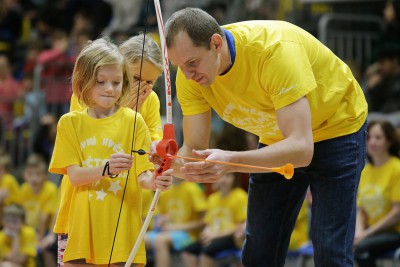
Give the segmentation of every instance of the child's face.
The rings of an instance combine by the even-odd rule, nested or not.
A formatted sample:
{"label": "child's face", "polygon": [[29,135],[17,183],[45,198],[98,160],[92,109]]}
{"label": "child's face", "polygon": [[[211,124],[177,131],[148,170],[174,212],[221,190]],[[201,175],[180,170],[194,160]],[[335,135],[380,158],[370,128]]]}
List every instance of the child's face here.
{"label": "child's face", "polygon": [[46,173],[44,169],[38,166],[37,167],[30,166],[26,168],[24,172],[24,177],[25,181],[29,183],[32,188],[40,188],[43,184],[47,178]]}
{"label": "child's face", "polygon": [[92,108],[100,110],[108,110],[114,107],[115,103],[117,102],[120,97],[122,93],[123,77],[123,73],[122,69],[120,65],[114,64],[116,65],[107,65],[99,68],[96,76],[96,83],[94,87],[90,92],[91,104]]}
{"label": "child's face", "polygon": [[5,215],[3,219],[3,223],[4,231],[11,234],[12,233],[18,232],[21,228],[23,223],[21,218],[19,216],[13,215]]}

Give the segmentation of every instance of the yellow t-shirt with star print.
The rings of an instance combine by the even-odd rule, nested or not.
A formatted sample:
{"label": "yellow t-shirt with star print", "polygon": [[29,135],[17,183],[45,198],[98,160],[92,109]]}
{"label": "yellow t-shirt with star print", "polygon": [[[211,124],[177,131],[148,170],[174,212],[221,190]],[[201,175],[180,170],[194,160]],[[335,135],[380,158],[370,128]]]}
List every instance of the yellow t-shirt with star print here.
{"label": "yellow t-shirt with star print", "polygon": [[362,90],[346,64],[335,55],[312,35],[292,24],[282,21],[267,21],[259,20],[234,23],[223,27],[233,35],[236,52],[236,58],[231,68],[226,74],[217,76],[212,84],[204,87],[191,80],[187,80],[179,68],[176,80],[177,94],[184,115],[189,116],[203,113],[213,108],[222,119],[242,129],[260,137],[260,142],[269,145],[282,140],[283,136],[277,125],[276,116],[276,111],[293,103],[303,97],[307,97],[311,109],[312,129],[314,142],[325,140],[353,133],[360,129],[367,116],[367,104]]}
{"label": "yellow t-shirt with star print", "polygon": [[[149,129],[151,138],[152,141],[161,140],[163,136],[160,113],[160,102],[158,97],[155,92],[151,92],[144,102],[139,112],[142,116],[145,122]],[[64,176],[61,183],[61,191],[60,204],[58,210],[56,221],[53,231],[57,233],[63,234],[68,233],[67,224],[68,218],[69,202],[72,186],[67,176]],[[83,108],[79,103],[77,97],[73,94],[71,98],[70,111],[79,110]]]}
{"label": "yellow t-shirt with star print", "polygon": [[[390,212],[393,203],[400,203],[400,159],[392,156],[383,166],[374,166],[371,164],[367,164],[363,170],[361,175],[357,199],[357,206],[362,208],[366,213],[368,226],[374,225]],[[393,229],[400,233],[400,222]]]}
{"label": "yellow t-shirt with star print", "polygon": [[[153,169],[153,165],[149,162],[147,156],[135,156],[133,165],[127,178],[128,173],[124,172],[114,179],[108,177],[87,185],[72,187],[67,226],[68,234],[68,241],[64,256],[64,262],[76,259],[86,259],[86,263],[101,264],[108,264],[109,256],[115,231],[125,183],[128,182],[125,195],[111,262],[125,262],[128,258],[131,250],[142,226],[142,208],[141,190],[137,178],[142,172]],[[148,151],[151,141],[149,131],[141,115],[137,113],[136,130],[133,138],[135,112],[128,108],[120,107],[116,113],[106,118],[96,119],[89,116],[86,109],[71,112],[62,116],[58,123],[56,140],[52,158],[50,164],[49,171],[54,173],[65,174],[67,166],[76,165],[89,168],[104,165],[113,153],[123,153],[130,154],[131,147],[134,139],[133,149],[143,148]],[[142,244],[133,262],[140,264],[145,264],[146,260],[144,245]]]}

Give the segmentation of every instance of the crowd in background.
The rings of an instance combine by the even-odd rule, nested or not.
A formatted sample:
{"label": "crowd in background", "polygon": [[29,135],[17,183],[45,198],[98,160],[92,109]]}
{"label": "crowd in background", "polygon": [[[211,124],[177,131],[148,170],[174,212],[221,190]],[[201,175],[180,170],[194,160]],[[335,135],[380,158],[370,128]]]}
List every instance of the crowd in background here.
{"label": "crowd in background", "polygon": [[[51,267],[56,266],[56,241],[51,229],[59,198],[60,177],[47,172],[55,139],[57,122],[61,115],[69,111],[72,90],[70,80],[75,59],[86,42],[102,35],[109,35],[117,44],[146,29],[156,40],[158,33],[153,1],[135,0],[1,0],[0,5],[0,217],[0,263],[10,250],[8,242],[17,242],[21,252],[16,262],[22,265]],[[400,178],[399,143],[400,113],[400,1],[373,1],[368,5],[330,1],[322,3],[296,0],[195,0],[161,0],[164,19],[168,18],[173,12],[185,6],[194,6],[204,8],[222,24],[251,19],[275,19],[286,20],[302,27],[317,36],[317,22],[321,15],[331,12],[380,15],[385,26],[372,52],[371,61],[364,66],[352,65],[352,58],[346,58],[363,88],[369,105],[368,164],[361,179],[358,204],[359,208],[355,241],[356,257],[360,266],[367,266],[390,247],[382,245],[400,240]],[[170,266],[171,251],[180,251],[182,260],[188,266],[212,266],[219,251],[216,246],[209,246],[214,238],[224,237],[224,245],[229,244],[233,250],[239,250],[243,241],[248,175],[229,175],[213,186],[192,184],[184,181],[176,181],[170,193],[166,193],[160,201],[160,208],[153,226],[146,239],[150,263],[154,263],[156,267]],[[223,123],[219,118],[214,118],[212,146],[232,150],[243,150],[256,148],[258,141],[255,137]],[[308,207],[312,200],[310,195],[301,210],[289,250],[294,251],[309,243]],[[167,231],[178,228],[188,230],[190,238],[184,244],[167,242],[154,232]],[[215,214],[215,207],[222,203],[233,218],[228,224],[222,214]],[[162,84],[158,83],[155,89],[163,103]],[[177,142],[182,143],[181,134],[177,125]],[[175,203],[187,203],[180,211]],[[223,202],[228,195],[233,195],[232,200]],[[173,115],[179,116],[179,105]],[[151,192],[147,196],[151,201]]]}

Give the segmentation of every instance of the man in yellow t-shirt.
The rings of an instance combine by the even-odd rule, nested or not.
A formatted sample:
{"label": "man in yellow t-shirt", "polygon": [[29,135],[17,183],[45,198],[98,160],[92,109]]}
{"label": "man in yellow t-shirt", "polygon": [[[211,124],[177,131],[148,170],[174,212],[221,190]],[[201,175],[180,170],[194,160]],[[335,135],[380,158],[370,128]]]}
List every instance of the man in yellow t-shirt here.
{"label": "man in yellow t-shirt", "polygon": [[[291,233],[308,187],[313,194],[312,239],[315,250],[315,262],[317,266],[353,266],[353,244],[356,209],[356,191],[361,171],[365,163],[365,122],[367,115],[367,103],[360,87],[347,65],[314,37],[299,27],[283,21],[255,21],[239,22],[221,27],[209,14],[197,8],[185,8],[174,13],[168,20],[165,26],[167,48],[171,63],[179,67],[176,80],[177,95],[183,111],[183,127],[184,143],[179,152],[180,155],[191,155],[212,160],[266,167],[281,166],[289,162],[297,168],[293,179],[289,181],[276,174],[240,166],[199,162],[188,162],[183,165],[177,162],[174,175],[196,182],[214,182],[227,172],[253,172],[250,183],[247,228],[242,261],[247,266],[283,266]],[[259,149],[241,152],[208,149],[211,124],[211,109],[218,113],[222,119],[260,137]]]}

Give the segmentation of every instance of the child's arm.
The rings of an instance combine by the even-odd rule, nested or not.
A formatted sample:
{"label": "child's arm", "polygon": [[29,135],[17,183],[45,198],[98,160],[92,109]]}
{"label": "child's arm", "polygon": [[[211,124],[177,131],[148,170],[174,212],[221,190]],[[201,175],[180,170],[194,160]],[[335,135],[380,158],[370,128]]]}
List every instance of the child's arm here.
{"label": "child's arm", "polygon": [[[67,167],[67,173],[70,179],[71,183],[75,186],[79,186],[89,184],[93,182],[97,181],[109,176],[107,169],[105,172],[103,177],[103,173],[105,165],[94,167],[87,168],[76,165],[72,165]],[[117,153],[110,156],[109,165],[108,169],[110,174],[115,175],[120,174],[121,172],[130,170],[132,166],[133,158],[130,154]]]}
{"label": "child's arm", "polygon": [[140,184],[142,188],[152,190],[160,189],[162,191],[169,189],[169,188],[172,184],[172,179],[173,181],[172,174],[171,176],[173,170],[171,169],[165,171],[155,179],[154,180],[155,172],[153,173],[147,170],[139,175],[139,184]]}

